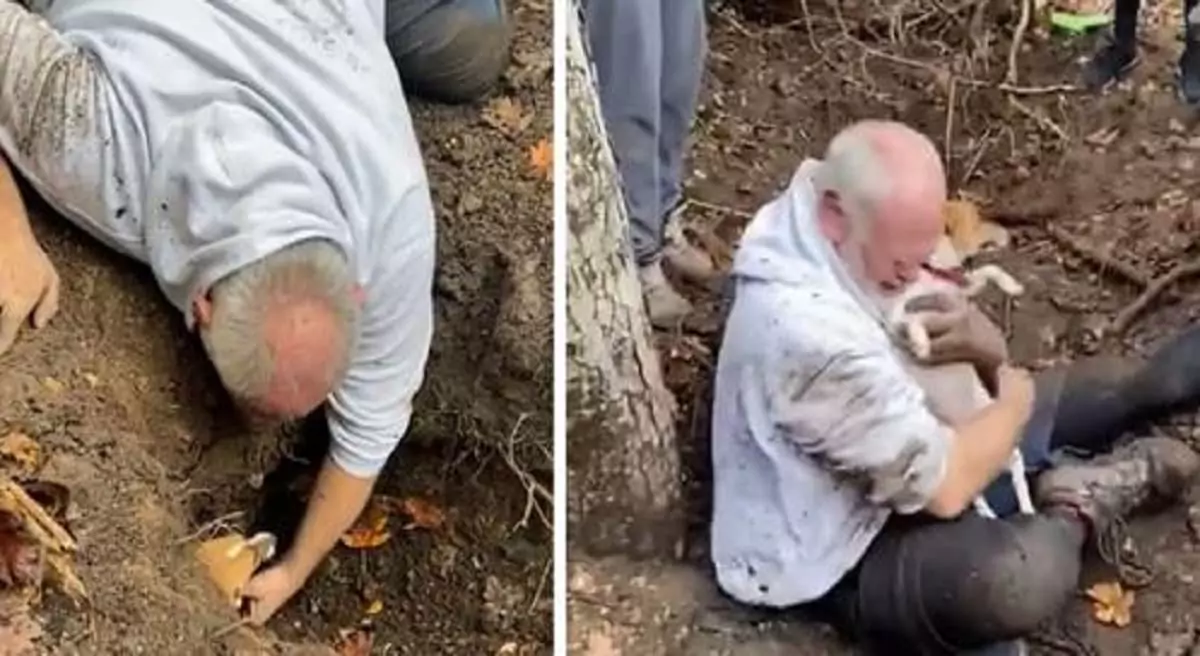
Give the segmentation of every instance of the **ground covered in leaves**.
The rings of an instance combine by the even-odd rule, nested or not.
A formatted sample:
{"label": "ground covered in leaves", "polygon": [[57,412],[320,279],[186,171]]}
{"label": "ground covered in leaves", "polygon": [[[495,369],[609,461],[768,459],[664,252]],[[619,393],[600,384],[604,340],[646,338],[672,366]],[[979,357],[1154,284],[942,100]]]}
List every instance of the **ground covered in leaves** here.
{"label": "ground covered in leaves", "polygon": [[[1180,48],[1178,7],[1152,4],[1143,20],[1142,62],[1127,81],[1099,96],[1075,91],[1081,59],[1097,45],[1096,35],[1072,37],[1049,32],[1035,13],[1015,50],[1016,80],[1008,79],[1012,38],[1021,16],[1007,3],[748,1],[717,4],[711,12],[708,75],[694,136],[687,219],[690,236],[726,264],[750,215],[783,187],[803,158],[819,155],[832,134],[856,118],[902,119],[931,135],[946,155],[952,191],[1010,230],[1013,242],[1006,250],[978,258],[1000,262],[1027,287],[1025,296],[1008,305],[988,291],[982,302],[1009,334],[1015,360],[1036,368],[1093,351],[1144,353],[1200,313],[1196,231],[1200,226],[1197,176],[1200,136],[1196,118],[1175,99],[1172,72]],[[854,654],[828,627],[796,613],[763,613],[733,606],[712,584],[707,560],[709,383],[716,356],[717,294],[693,287],[686,293],[703,308],[678,332],[658,335],[667,378],[680,404],[693,536],[682,562],[640,563],[573,559],[570,583],[571,645],[584,654]],[[1077,601],[1057,628],[1038,639],[1035,653],[1183,656],[1197,646],[1200,556],[1193,520],[1200,507],[1185,505],[1132,523],[1132,543],[1155,574],[1149,586],[1132,591],[1107,586],[1114,574],[1099,566],[1090,567]],[[1192,442],[1195,418],[1183,417],[1160,429]],[[1168,274],[1177,284],[1158,284]]]}
{"label": "ground covered in leaves", "polygon": [[[0,370],[0,472],[17,480],[67,537],[48,543],[7,488],[0,488],[0,588],[27,583],[23,591],[0,593],[0,656],[25,653],[84,654],[521,654],[549,654],[552,631],[550,514],[551,460],[552,186],[549,179],[552,102],[551,6],[548,0],[509,2],[516,29],[513,61],[493,97],[476,105],[443,108],[414,101],[412,111],[432,182],[439,225],[436,334],[432,361],[409,435],[382,477],[372,508],[300,593],[263,632],[248,630],[200,572],[195,555],[198,542],[233,531],[275,530],[286,544],[325,444],[317,421],[281,436],[254,434],[236,421],[200,349],[143,268],[105,251],[27,194],[36,232],[63,276],[63,311],[44,332],[24,334]],[[63,593],[62,563],[77,575],[87,597]]]}

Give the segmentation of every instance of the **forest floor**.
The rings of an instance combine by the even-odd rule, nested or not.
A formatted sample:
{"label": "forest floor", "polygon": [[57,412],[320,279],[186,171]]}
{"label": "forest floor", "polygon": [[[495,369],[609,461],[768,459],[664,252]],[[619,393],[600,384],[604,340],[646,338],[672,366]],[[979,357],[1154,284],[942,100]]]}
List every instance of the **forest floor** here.
{"label": "forest floor", "polygon": [[444,517],[442,524],[391,516],[389,539],[377,548],[355,550],[339,545],[299,594],[262,631],[235,627],[237,612],[216,598],[192,556],[198,539],[228,530],[274,529],[285,539],[294,527],[324,446],[320,430],[259,436],[238,423],[194,336],[187,334],[145,268],[108,252],[26,193],[36,233],[60,272],[64,285],[62,311],[43,332],[23,334],[0,371],[0,437],[19,433],[33,439],[40,454],[32,479],[62,484],[69,492],[68,524],[80,547],[73,563],[91,598],[78,608],[52,589],[26,615],[0,596],[0,655],[13,656],[27,639],[46,654],[331,654],[364,656],[368,635],[375,654],[550,654],[552,638],[552,557],[551,506],[538,490],[551,488],[552,185],[548,176],[552,122],[552,8],[550,0],[516,0],[509,3],[516,29],[512,62],[494,95],[477,104],[449,107],[414,100],[410,107],[431,180],[439,225],[436,327],[431,361],[409,433],[379,481],[377,493]]}
{"label": "forest floor", "polygon": [[[1134,302],[1153,280],[1200,255],[1197,165],[1200,161],[1198,118],[1176,98],[1173,74],[1180,47],[1178,8],[1156,4],[1145,11],[1141,62],[1126,81],[1099,95],[1062,88],[1077,83],[1082,59],[1096,48],[1098,34],[1071,38],[1034,25],[1024,36],[1017,57],[1019,91],[1002,91],[1016,15],[987,15],[972,27],[970,2],[956,10],[935,2],[894,3],[886,13],[865,2],[807,4],[748,0],[710,11],[710,51],[703,97],[690,154],[688,233],[726,266],[752,213],[781,190],[804,157],[818,157],[833,134],[858,118],[902,119],[933,137],[947,158],[952,193],[980,204],[986,217],[1008,226],[1014,239],[1007,249],[979,258],[1000,263],[1026,286],[1026,293],[1007,307],[988,291],[984,309],[1008,331],[1013,358],[1035,368],[1097,350],[1141,354],[1200,315],[1200,280],[1185,278],[1148,303],[1125,329],[1102,336],[1100,329]],[[620,654],[835,655],[856,653],[829,628],[797,613],[767,613],[736,607],[715,588],[707,555],[708,483],[708,408],[720,317],[718,297],[711,289],[686,289],[700,309],[679,332],[657,334],[668,383],[679,402],[693,534],[684,559],[670,562],[599,561],[573,555],[569,585],[572,653],[600,656]],[[1132,624],[1121,630],[1094,623],[1082,592],[1054,635],[1035,642],[1035,653],[1176,656],[1197,653],[1200,551],[1191,522],[1199,495],[1187,504],[1131,523],[1132,542],[1156,574],[1150,586],[1136,591]],[[1181,417],[1164,427],[1171,434],[1193,441],[1195,417]],[[1107,576],[1101,569],[1088,568],[1088,581]],[[789,15],[769,8],[794,6]]]}

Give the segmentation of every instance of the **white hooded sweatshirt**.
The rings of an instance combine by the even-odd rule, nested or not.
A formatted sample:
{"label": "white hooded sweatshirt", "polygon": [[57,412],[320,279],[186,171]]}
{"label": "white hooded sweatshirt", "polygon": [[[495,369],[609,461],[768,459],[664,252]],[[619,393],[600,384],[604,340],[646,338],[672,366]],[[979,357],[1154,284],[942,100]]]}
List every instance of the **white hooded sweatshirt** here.
{"label": "white hooded sweatshirt", "polygon": [[[435,228],[428,183],[397,72],[384,41],[384,0],[287,0],[55,0],[41,3],[46,18],[67,40],[91,56],[102,73],[98,91],[107,101],[109,125],[94,128],[104,136],[103,154],[92,166],[106,168],[99,210],[71,217],[109,245],[150,265],[164,293],[192,326],[192,300],[225,275],[286,246],[314,237],[330,240],[345,252],[366,298],[350,371],[327,401],[333,460],[353,476],[377,474],[408,428],[412,399],[421,385],[431,339]],[[71,198],[50,198],[52,204],[70,209]]]}
{"label": "white hooded sweatshirt", "polygon": [[747,604],[784,608],[818,599],[857,564],[892,512],[914,513],[924,509],[944,476],[950,433],[927,409],[923,392],[902,367],[902,353],[884,329],[881,317],[854,282],[816,224],[816,197],[810,178],[821,162],[809,159],[798,170],[786,191],[759,211],[747,228],[733,266],[735,299],[727,321],[716,373],[712,433],[714,503],[711,533],[712,555],[719,585],[731,596]]}

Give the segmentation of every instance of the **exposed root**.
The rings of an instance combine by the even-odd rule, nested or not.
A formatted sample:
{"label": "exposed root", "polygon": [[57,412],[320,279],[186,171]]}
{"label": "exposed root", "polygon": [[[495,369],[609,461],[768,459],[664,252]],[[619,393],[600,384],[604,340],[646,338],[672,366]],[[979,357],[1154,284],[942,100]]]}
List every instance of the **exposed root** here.
{"label": "exposed root", "polygon": [[[523,413],[518,418],[501,452],[501,456],[508,467],[517,477],[526,491],[526,504],[522,518],[514,525],[513,530],[519,530],[527,527],[532,517],[536,515],[545,528],[553,532],[553,523],[551,517],[554,501],[553,495],[534,475],[523,468],[516,462],[515,453],[515,441],[521,427],[528,418],[528,414]],[[550,507],[549,511],[543,508],[543,504]]]}
{"label": "exposed root", "polygon": [[1053,225],[1047,225],[1046,230],[1050,237],[1057,243],[1089,262],[1098,266],[1101,274],[1117,273],[1127,281],[1141,288],[1147,288],[1151,283],[1151,278],[1142,271],[1132,265],[1118,259],[1106,252],[1101,251],[1063,229]]}
{"label": "exposed root", "polygon": [[1189,262],[1180,264],[1165,274],[1151,282],[1139,297],[1132,302],[1115,317],[1106,331],[1108,335],[1118,336],[1124,333],[1147,307],[1152,302],[1170,286],[1184,278],[1200,274],[1200,257]]}

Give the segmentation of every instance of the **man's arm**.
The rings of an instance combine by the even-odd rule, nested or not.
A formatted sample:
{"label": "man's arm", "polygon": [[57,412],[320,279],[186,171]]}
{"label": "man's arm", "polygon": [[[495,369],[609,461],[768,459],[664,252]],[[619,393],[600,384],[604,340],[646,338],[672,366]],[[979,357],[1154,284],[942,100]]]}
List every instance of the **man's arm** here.
{"label": "man's arm", "polygon": [[938,517],[954,517],[961,513],[1003,468],[1019,439],[1029,412],[1020,396],[998,401],[961,426],[952,427],[941,424],[927,408],[922,392],[896,359],[886,350],[854,349],[844,344],[826,345],[822,352],[806,349],[779,371],[776,384],[767,386],[772,423],[783,439],[820,463],[862,485],[868,498],[874,503],[890,505],[902,514],[926,511]]}

